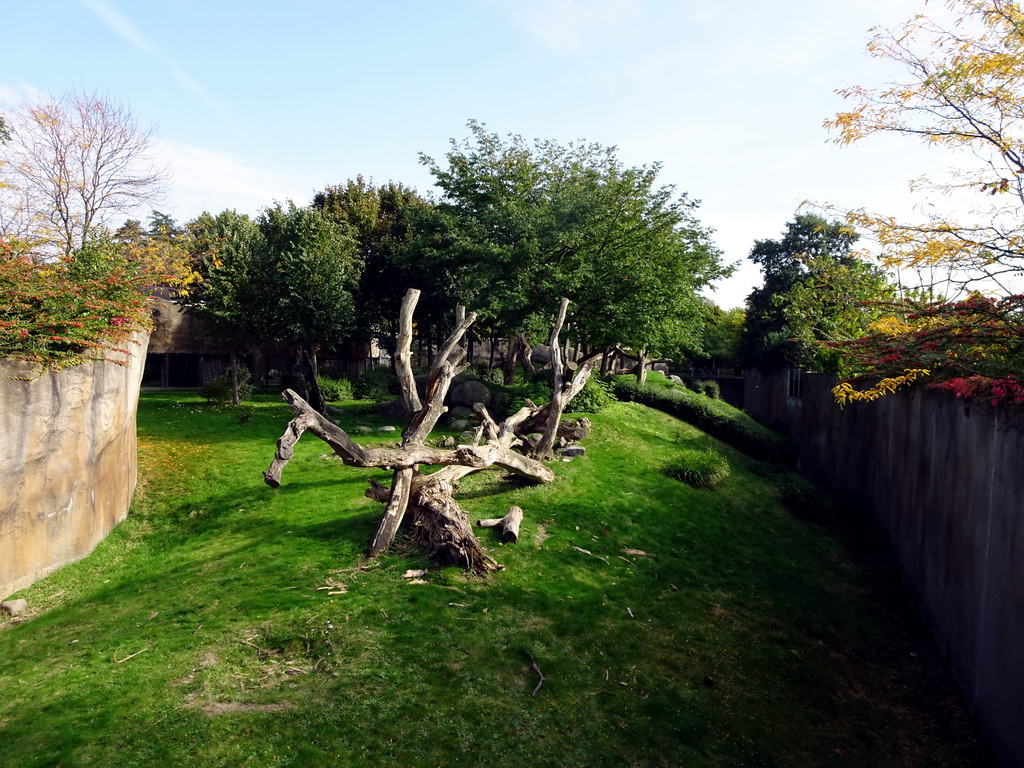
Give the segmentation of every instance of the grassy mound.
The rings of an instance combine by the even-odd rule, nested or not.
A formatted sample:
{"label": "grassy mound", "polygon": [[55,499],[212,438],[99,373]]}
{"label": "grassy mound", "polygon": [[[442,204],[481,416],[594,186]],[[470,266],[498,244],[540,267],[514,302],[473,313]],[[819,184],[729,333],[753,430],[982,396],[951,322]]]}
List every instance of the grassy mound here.
{"label": "grassy mound", "polygon": [[[486,471],[464,481],[457,496],[474,518],[501,517],[512,503],[526,511],[518,545],[499,546],[496,532],[482,528],[479,538],[507,568],[484,581],[451,569],[434,571],[417,550],[403,545],[367,567],[360,558],[382,509],[362,496],[368,475],[387,482],[387,474],[347,467],[326,456],[319,440],[301,440],[277,490],[266,487],[261,478],[291,412],[275,398],[259,396],[244,411],[209,407],[195,393],[143,392],[139,415],[141,481],[131,514],[92,555],[20,593],[31,605],[28,615],[0,619],[0,766],[73,766],[610,765],[972,766],[983,760],[973,732],[875,539],[857,526],[827,527],[788,512],[772,478],[754,473],[755,463],[671,416],[633,403],[613,403],[595,415],[585,457],[554,465],[559,478],[547,487],[522,487]],[[684,449],[714,449],[727,456],[734,470],[711,494],[675,481],[660,470],[681,444]],[[394,440],[393,433],[356,433],[389,423],[376,413],[346,402],[341,423],[361,441]],[[420,584],[402,577],[408,569],[428,569]]]}
{"label": "grassy mound", "polygon": [[674,385],[660,373],[651,372],[645,386],[639,386],[633,376],[613,376],[614,393],[621,400],[637,402],[673,415],[744,452],[754,458],[786,464],[795,464],[797,453],[795,441],[764,426],[744,412],[719,399]]}

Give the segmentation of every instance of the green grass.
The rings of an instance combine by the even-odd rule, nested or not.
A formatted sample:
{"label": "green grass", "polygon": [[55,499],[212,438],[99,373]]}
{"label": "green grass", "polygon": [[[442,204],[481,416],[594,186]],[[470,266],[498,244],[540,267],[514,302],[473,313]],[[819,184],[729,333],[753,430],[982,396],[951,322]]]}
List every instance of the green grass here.
{"label": "green grass", "polygon": [[[367,476],[388,477],[319,457],[328,447],[305,435],[277,490],[264,486],[261,478],[291,412],[268,396],[239,411],[207,407],[194,394],[143,392],[139,416],[142,482],[130,517],[89,557],[20,592],[32,606],[27,620],[0,619],[0,766],[344,766],[533,766],[965,766],[985,764],[972,730],[872,534],[838,511],[809,520],[788,511],[765,467],[670,416],[632,403],[615,403],[595,415],[585,457],[557,465],[558,480],[545,488],[508,484],[492,471],[465,480],[458,497],[473,517],[500,517],[513,502],[526,511],[518,545],[498,546],[495,532],[481,528],[480,539],[507,568],[487,580],[470,579],[454,568],[430,572],[419,586],[400,578],[408,568],[430,568],[420,552],[401,545],[366,571],[331,572],[356,567],[382,509],[362,496]],[[684,448],[714,449],[728,457],[734,471],[713,491],[692,489],[661,472],[681,443]],[[343,427],[388,422],[348,404]],[[537,695],[533,662],[546,678]]]}

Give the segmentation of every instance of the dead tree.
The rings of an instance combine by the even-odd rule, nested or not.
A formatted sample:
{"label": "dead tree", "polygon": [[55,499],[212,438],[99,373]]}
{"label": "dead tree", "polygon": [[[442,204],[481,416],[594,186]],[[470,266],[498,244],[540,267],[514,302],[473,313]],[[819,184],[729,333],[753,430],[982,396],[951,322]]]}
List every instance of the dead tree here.
{"label": "dead tree", "polygon": [[[448,450],[428,445],[425,441],[446,408],[442,403],[466,353],[460,342],[477,315],[458,310],[456,328],[435,355],[422,402],[417,393],[411,365],[412,317],[420,292],[410,288],[401,306],[395,360],[405,406],[412,415],[397,447],[366,448],[355,443],[345,431],[323,416],[292,390],[285,390],[283,397],[296,413],[278,442],[274,460],[264,474],[265,481],[274,488],[280,485],[283,468],[292,457],[294,445],[306,430],[327,443],[347,466],[389,468],[394,472],[390,489],[372,479],[365,495],[387,506],[367,549],[367,556],[372,558],[389,548],[403,520],[411,522],[411,537],[425,547],[434,559],[459,565],[480,575],[500,567],[479,547],[464,511],[452,495],[459,479],[471,473],[496,466],[538,484],[553,481],[554,473],[544,462],[558,436],[563,408],[589,377],[596,356],[578,366],[572,378],[566,377],[557,338],[564,320],[568,302],[564,299],[552,336],[555,397],[545,406],[528,404],[498,425],[481,403],[475,409],[480,422],[474,442]],[[429,476],[418,471],[421,464],[443,466]],[[542,422],[541,439],[532,442],[526,436]]]}

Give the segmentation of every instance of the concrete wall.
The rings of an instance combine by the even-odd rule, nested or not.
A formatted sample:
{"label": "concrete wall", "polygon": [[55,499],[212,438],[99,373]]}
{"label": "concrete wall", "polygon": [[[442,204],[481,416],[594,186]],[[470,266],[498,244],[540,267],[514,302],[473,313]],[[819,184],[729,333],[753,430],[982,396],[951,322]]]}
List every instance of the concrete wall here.
{"label": "concrete wall", "polygon": [[[1024,409],[959,401],[947,393],[917,389],[838,409],[831,397],[832,376],[809,375],[804,378],[799,420],[793,429],[800,441],[799,469],[813,481],[869,499],[963,695],[1002,765],[1024,767],[1024,588]],[[780,395],[751,397],[749,412],[759,418],[758,402],[767,403],[767,415],[777,416]],[[772,385],[762,379],[761,388],[773,386],[785,395],[785,376]]]}
{"label": "concrete wall", "polygon": [[0,581],[0,599],[68,563],[87,555],[127,514],[137,478],[136,435],[136,408],[148,336],[142,336],[125,366],[103,361],[87,363],[25,381],[35,373],[31,366],[13,361],[0,361]]}

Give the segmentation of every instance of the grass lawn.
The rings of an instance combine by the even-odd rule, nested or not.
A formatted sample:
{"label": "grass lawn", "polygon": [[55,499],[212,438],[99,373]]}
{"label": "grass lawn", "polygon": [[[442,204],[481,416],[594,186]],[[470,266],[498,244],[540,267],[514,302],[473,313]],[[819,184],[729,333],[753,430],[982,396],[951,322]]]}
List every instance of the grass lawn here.
{"label": "grass lawn", "polygon": [[[130,517],[89,557],[18,593],[32,606],[27,618],[0,618],[0,765],[5,766],[533,766],[985,766],[974,732],[875,539],[854,513],[835,511],[812,520],[792,514],[781,502],[776,479],[762,466],[668,415],[632,403],[617,403],[596,415],[585,457],[555,466],[559,479],[545,488],[509,484],[493,471],[466,479],[457,497],[473,518],[501,517],[512,503],[526,511],[519,544],[500,547],[495,531],[480,529],[480,539],[507,568],[486,580],[468,578],[456,569],[430,570],[420,585],[401,578],[406,569],[430,568],[420,552],[401,545],[364,570],[361,555],[383,508],[363,497],[367,477],[389,478],[326,458],[327,446],[306,434],[276,491],[261,481],[291,411],[270,395],[240,409],[213,409],[190,392],[143,392],[139,410],[140,483]],[[696,490],[661,471],[683,449],[713,447],[729,458],[732,473],[713,490]],[[341,426],[389,423],[351,403]]]}

